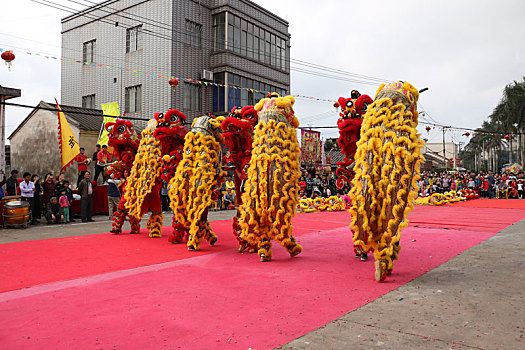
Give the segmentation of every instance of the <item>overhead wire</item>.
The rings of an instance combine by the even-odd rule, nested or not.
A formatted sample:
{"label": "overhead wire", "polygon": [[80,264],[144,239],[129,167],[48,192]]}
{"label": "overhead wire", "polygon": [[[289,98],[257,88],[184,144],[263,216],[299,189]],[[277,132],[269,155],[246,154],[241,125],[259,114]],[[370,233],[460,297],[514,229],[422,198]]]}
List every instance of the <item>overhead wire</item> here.
{"label": "overhead wire", "polygon": [[[170,34],[175,33],[186,35],[186,32],[179,31],[168,24],[158,21],[152,20],[146,17],[115,9],[108,6],[103,6],[96,7],[96,5],[82,10],[74,10],[70,7],[47,0],[40,0],[48,3],[46,4],[36,0],[31,1],[47,6],[59,9],[73,14],[84,11],[100,11],[109,14],[103,17],[85,13],[84,16],[90,19],[99,20],[105,24],[115,25],[115,22],[103,19],[111,15],[119,16],[128,20],[137,21],[137,20],[128,16],[132,16],[150,22],[145,24],[165,30],[169,30]],[[373,81],[375,82],[361,80],[337,77],[328,75],[324,76],[321,72],[313,72],[303,68],[290,67],[290,70],[322,77],[361,84],[376,85],[380,82],[384,82],[388,80],[374,77],[345,71],[320,65],[313,63],[301,60],[289,58],[290,63],[305,66],[323,71],[327,71]],[[145,34],[164,39],[177,42],[186,43],[182,41],[173,39],[173,35],[167,35],[150,30],[144,29],[140,31]],[[241,48],[254,53],[259,53],[259,51],[236,45],[224,41],[222,44],[230,46],[234,49]],[[203,37],[202,40],[214,43],[214,40]],[[119,12],[111,12],[102,8],[105,7]],[[271,58],[273,57],[281,57],[276,55],[264,54]],[[213,48],[209,45],[204,45],[208,50]],[[118,25],[128,29],[134,26],[126,28],[123,23]],[[167,27],[160,26],[151,22],[155,22],[163,25]],[[69,0],[68,1],[79,4],[77,1]],[[91,0],[86,2],[94,4]],[[121,14],[125,13],[128,17]],[[146,0],[142,2],[151,1]]]}

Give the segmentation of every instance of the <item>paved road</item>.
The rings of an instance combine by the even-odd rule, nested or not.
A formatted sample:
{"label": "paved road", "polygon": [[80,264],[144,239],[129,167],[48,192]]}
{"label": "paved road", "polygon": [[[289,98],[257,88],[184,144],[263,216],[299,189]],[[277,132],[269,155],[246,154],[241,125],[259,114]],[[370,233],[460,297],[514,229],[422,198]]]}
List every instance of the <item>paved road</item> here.
{"label": "paved road", "polygon": [[[51,225],[44,224],[45,219],[41,220],[41,223],[35,226],[30,226],[26,229],[16,228],[0,229],[0,244],[5,243],[63,237],[102,233],[111,231],[111,222],[106,215],[99,215],[92,218],[96,221],[88,223],[82,223],[80,219],[76,219],[76,222],[67,224]],[[235,210],[224,210],[222,211],[209,211],[209,221],[232,219],[236,212]],[[172,213],[164,213],[164,226],[170,226],[172,222]],[[146,222],[149,216],[147,214],[141,222],[141,228],[145,229]],[[125,223],[123,230],[130,230],[129,223]]]}
{"label": "paved road", "polygon": [[506,349],[525,349],[525,220],[521,220],[480,244],[475,246],[436,268],[378,299],[323,326],[283,346],[282,349]]}

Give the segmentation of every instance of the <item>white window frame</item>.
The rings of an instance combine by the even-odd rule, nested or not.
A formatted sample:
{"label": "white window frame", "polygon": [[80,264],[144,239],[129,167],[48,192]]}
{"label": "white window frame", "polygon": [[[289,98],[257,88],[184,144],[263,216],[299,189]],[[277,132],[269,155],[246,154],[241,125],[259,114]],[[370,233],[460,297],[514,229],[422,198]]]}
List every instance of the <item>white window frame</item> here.
{"label": "white window frame", "polygon": [[141,32],[142,25],[138,25],[140,26],[133,27],[126,30],[126,53],[137,51],[141,50],[142,48],[142,30]]}

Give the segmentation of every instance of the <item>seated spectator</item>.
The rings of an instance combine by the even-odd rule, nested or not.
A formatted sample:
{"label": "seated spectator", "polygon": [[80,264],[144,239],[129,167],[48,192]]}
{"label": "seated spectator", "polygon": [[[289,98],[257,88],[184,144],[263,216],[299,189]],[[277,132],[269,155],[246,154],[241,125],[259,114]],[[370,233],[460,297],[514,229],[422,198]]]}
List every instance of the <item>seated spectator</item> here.
{"label": "seated spectator", "polygon": [[62,222],[64,219],[63,210],[61,206],[59,205],[56,197],[51,197],[50,201],[47,206],[46,219],[48,224],[52,224],[53,223],[57,224]]}
{"label": "seated spectator", "polygon": [[235,196],[232,192],[232,188],[228,188],[226,193],[223,198],[224,205],[227,209],[231,210],[235,208],[234,202],[235,200]]}

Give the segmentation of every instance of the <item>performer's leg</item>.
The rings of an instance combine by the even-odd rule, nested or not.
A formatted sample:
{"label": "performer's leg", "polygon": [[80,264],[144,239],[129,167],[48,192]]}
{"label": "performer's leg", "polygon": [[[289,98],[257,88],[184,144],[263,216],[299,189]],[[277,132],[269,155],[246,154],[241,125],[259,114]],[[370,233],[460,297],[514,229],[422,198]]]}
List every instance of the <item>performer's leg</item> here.
{"label": "performer's leg", "polygon": [[151,215],[146,224],[146,228],[147,227],[149,232],[149,236],[153,238],[158,238],[162,236],[161,233],[162,224],[163,220],[163,215],[161,211],[156,211],[151,213]]}
{"label": "performer's leg", "polygon": [[218,238],[214,233],[212,230],[210,223],[207,220],[206,222],[202,222],[202,229],[204,234],[203,238],[207,240],[211,246],[214,246],[216,243],[218,239]]}
{"label": "performer's leg", "polygon": [[290,237],[283,240],[279,242],[289,253],[291,257],[293,257],[299,254],[302,250],[302,246],[297,243],[294,237],[290,235]]}
{"label": "performer's leg", "polygon": [[[140,220],[134,217],[129,216],[130,227],[131,226],[130,234],[136,234],[140,233]],[[127,214],[126,212],[125,214]]]}
{"label": "performer's leg", "polygon": [[272,245],[271,240],[266,233],[260,237],[258,244],[258,253],[260,257],[260,261],[262,262],[266,262],[271,260],[272,256]]}
{"label": "performer's leg", "polygon": [[110,232],[114,234],[120,234],[122,231],[122,227],[124,223],[126,215],[127,214],[119,209],[118,209],[112,219],[113,223],[112,224],[112,229]]}
{"label": "performer's leg", "polygon": [[173,227],[173,231],[168,240],[169,243],[176,244],[184,242],[185,238],[187,241],[188,237],[187,238],[188,233],[183,224],[179,223],[176,219],[174,214],[173,218],[172,227]]}

